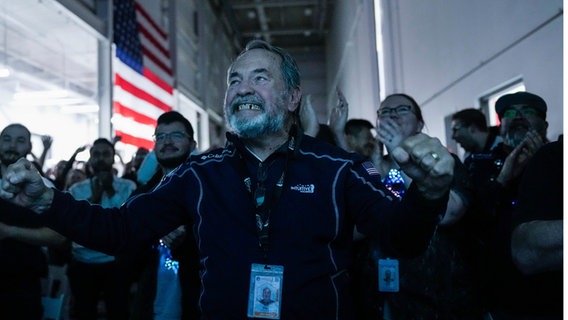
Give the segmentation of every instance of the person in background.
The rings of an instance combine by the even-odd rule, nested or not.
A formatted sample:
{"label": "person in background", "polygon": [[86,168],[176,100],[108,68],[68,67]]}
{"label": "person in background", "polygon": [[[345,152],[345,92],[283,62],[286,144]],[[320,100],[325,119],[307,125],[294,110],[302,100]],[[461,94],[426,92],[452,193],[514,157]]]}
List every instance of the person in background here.
{"label": "person in background", "polygon": [[464,162],[468,161],[471,154],[488,153],[499,144],[502,140],[499,133],[499,126],[489,127],[488,128],[485,116],[479,109],[468,108],[459,111],[453,114],[451,123],[452,139],[456,141],[465,151]]}
{"label": "person in background", "polygon": [[500,132],[503,142],[486,154],[473,154],[466,167],[474,187],[474,197],[472,214],[468,215],[470,229],[467,230],[474,242],[474,249],[477,255],[475,259],[479,264],[477,268],[480,272],[478,276],[490,315],[494,319],[517,319],[518,315],[526,311],[530,304],[522,303],[526,288],[523,287],[523,275],[514,266],[511,256],[511,240],[513,211],[518,200],[518,190],[522,175],[528,163],[534,154],[547,142],[546,131],[548,124],[546,120],[547,105],[541,97],[529,92],[518,92],[500,97],[496,102],[495,108],[501,121]]}
{"label": "person in background", "polygon": [[308,94],[306,98],[302,100],[299,115],[301,128],[306,135],[317,138],[334,146],[338,146],[346,150],[347,146],[344,131],[345,123],[340,123],[341,127],[337,128],[333,127],[343,120],[343,116],[344,114],[346,122],[347,113],[339,115],[333,111],[337,109],[346,110],[347,108],[347,101],[338,87],[337,92],[338,99],[337,104],[332,110],[332,114],[330,117],[329,124],[318,123],[317,117],[311,102],[311,95]]}
{"label": "person in background", "polygon": [[[134,261],[141,261],[137,264],[140,276],[137,282],[137,288],[132,308],[131,320],[198,319],[200,314],[197,305],[199,287],[197,249],[190,230],[182,225],[161,239],[138,256]],[[180,165],[189,159],[190,154],[195,150],[194,130],[190,122],[178,112],[172,111],[163,114],[158,118],[154,136],[155,143],[154,150],[159,167],[151,179],[145,184],[137,188],[132,196],[150,191],[157,186],[164,177]]]}
{"label": "person in background", "polygon": [[250,41],[228,69],[224,112],[229,131],[225,148],[194,156],[171,173],[151,192],[132,197],[119,208],[105,208],[74,199],[65,193],[44,187],[37,172],[25,158],[10,166],[0,192],[0,197],[38,212],[50,227],[84,244],[109,253],[130,251],[151,244],[183,224],[191,225],[200,257],[200,290],[199,307],[205,319],[241,319],[254,316],[255,289],[272,286],[280,307],[273,316],[285,319],[353,319],[353,314],[349,273],[354,225],[365,236],[380,238],[382,248],[395,256],[420,254],[426,247],[446,206],[454,168],[454,159],[438,140],[421,133],[405,139],[391,154],[413,181],[401,202],[396,200],[382,184],[375,169],[361,158],[301,133],[298,129],[297,109],[301,100],[300,76],[297,65],[289,53],[262,40]]}
{"label": "person in background", "polygon": [[528,163],[520,184],[518,199],[513,216],[511,246],[513,262],[523,275],[524,292],[521,299],[517,303],[525,305],[525,312],[517,315],[517,319],[563,319],[563,178],[563,141],[562,136],[558,140],[550,143],[539,149]]}
{"label": "person in background", "polygon": [[373,134],[374,127],[369,120],[361,119],[351,119],[346,122],[344,131],[345,137],[349,150],[357,153],[367,159],[371,159],[373,155],[378,147]]}
{"label": "person in background", "polygon": [[124,167],[124,171],[122,175],[122,178],[131,180],[138,184],[137,177],[137,173],[143,161],[150,151],[146,148],[140,146],[135,153],[130,161],[126,163]]}
{"label": "person in background", "polygon": [[[72,250],[72,259],[68,269],[68,274],[70,286],[74,299],[74,308],[75,316],[80,319],[97,319],[97,307],[101,294],[105,302],[107,319],[128,319],[128,309],[130,285],[125,272],[126,268],[116,261],[114,256],[108,255],[85,247],[77,243],[73,243]],[[113,173],[113,168],[115,152],[113,144],[108,139],[100,138],[93,142],[90,152],[89,165],[93,172],[93,176],[86,180],[74,184],[68,191],[76,200],[86,200],[90,203],[106,208],[118,207],[127,200],[130,195],[136,188],[136,184],[130,180],[119,178]]]}
{"label": "person in background", "polygon": [[66,190],[65,186],[67,177],[69,172],[75,167],[76,163],[76,158],[78,154],[86,150],[87,146],[83,144],[83,146],[78,147],[72,155],[68,160],[60,160],[47,174],[49,178],[53,183],[58,190]]}
{"label": "person in background", "polygon": [[[452,155],[455,162],[453,179],[445,213],[441,214],[438,226],[427,250],[418,257],[398,259],[399,290],[394,292],[386,291],[381,293],[385,303],[383,312],[385,319],[481,319],[482,313],[475,286],[470,277],[473,271],[467,256],[464,245],[462,220],[471,201],[472,191],[466,170],[456,155]],[[375,160],[378,172],[383,176],[383,181],[395,196],[403,200],[405,196],[412,179],[399,169],[399,164],[393,156],[393,152],[400,142],[414,135],[421,133],[425,125],[421,109],[415,100],[407,94],[397,93],[388,96],[382,101],[377,111],[377,137],[381,145],[385,146],[387,154]],[[378,280],[377,276],[381,261],[393,258],[380,251],[380,244],[371,241],[369,245],[368,263],[372,268],[369,276],[376,296]],[[366,306],[380,309],[379,305]],[[373,303],[380,304],[382,300],[378,299]]]}
{"label": "person in background", "polygon": [[[27,209],[19,207],[11,208],[13,205],[5,201],[0,201],[0,213],[14,209],[18,215],[0,218],[0,272],[3,281],[0,287],[0,319],[24,319],[37,320],[42,319],[43,309],[41,302],[41,278],[47,276],[47,258],[43,252],[40,244],[29,241],[22,241],[17,234],[19,230],[10,226],[15,224],[30,228],[37,228],[39,234],[43,231],[40,224],[26,218],[23,214]],[[19,159],[24,158],[30,153],[32,148],[30,130],[21,124],[13,123],[5,127],[0,133],[0,181],[6,178],[5,176],[7,167]]]}

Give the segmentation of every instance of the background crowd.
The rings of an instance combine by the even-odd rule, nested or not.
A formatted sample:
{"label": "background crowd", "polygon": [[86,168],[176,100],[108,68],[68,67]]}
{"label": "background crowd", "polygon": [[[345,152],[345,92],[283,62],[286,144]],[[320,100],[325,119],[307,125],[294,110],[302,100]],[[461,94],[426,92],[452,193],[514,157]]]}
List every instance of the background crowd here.
{"label": "background crowd", "polygon": [[[453,176],[444,212],[439,215],[437,225],[425,252],[411,257],[398,257],[384,250],[380,239],[367,236],[355,227],[353,231],[354,244],[349,272],[352,283],[353,319],[562,319],[562,137],[549,141],[546,134],[547,103],[540,96],[529,92],[518,92],[500,97],[494,105],[501,124],[488,128],[485,114],[474,108],[459,110],[452,116],[452,138],[466,151],[463,160],[454,154]],[[200,312],[198,305],[200,286],[198,248],[192,226],[182,225],[152,245],[127,254],[110,255],[81,246],[55,231],[22,216],[0,216],[0,270],[9,284],[0,287],[0,312],[18,319],[42,319],[42,298],[50,294],[42,285],[42,279],[48,278],[50,266],[65,266],[70,284],[67,315],[71,319],[198,319]],[[101,138],[79,148],[67,159],[61,159],[54,168],[45,168],[45,157],[53,141],[47,136],[42,139],[44,152],[37,157],[31,154],[30,129],[20,124],[10,124],[0,132],[0,166],[2,173],[20,158],[29,158],[44,176],[45,183],[78,199],[105,207],[118,207],[129,198],[151,191],[169,174],[195,154],[196,143],[192,126],[181,114],[174,111],[163,114],[156,122],[154,150],[141,149],[126,164],[114,153],[114,141]],[[338,88],[338,104],[332,108],[329,123],[319,124],[311,107],[309,95],[303,99],[299,114],[301,129],[307,135],[352,153],[372,164],[395,201],[404,201],[414,179],[408,175],[393,153],[409,137],[420,135],[426,126],[419,104],[408,94],[398,93],[387,96],[378,107],[376,119],[350,119],[348,101]],[[381,261],[396,261],[397,266],[386,280]],[[396,281],[397,290],[380,290],[381,281]],[[89,152],[89,159],[85,162],[75,160],[80,152]],[[3,199],[0,204],[6,210],[15,206]],[[22,212],[31,210],[17,207]]]}

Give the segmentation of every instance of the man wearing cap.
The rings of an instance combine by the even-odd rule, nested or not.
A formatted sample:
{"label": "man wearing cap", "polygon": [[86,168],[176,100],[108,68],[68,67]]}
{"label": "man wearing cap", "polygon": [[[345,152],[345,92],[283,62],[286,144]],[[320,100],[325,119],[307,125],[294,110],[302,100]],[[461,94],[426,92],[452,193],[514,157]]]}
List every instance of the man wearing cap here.
{"label": "man wearing cap", "polygon": [[487,298],[488,309],[493,319],[513,319],[520,314],[528,314],[529,310],[536,308],[530,294],[532,290],[527,286],[522,274],[514,265],[511,258],[511,219],[518,197],[518,187],[526,165],[535,153],[547,142],[546,135],[548,124],[546,120],[547,105],[542,98],[529,92],[519,92],[505,95],[497,100],[495,107],[501,121],[500,134],[503,141],[488,154],[473,154],[467,166],[475,188],[476,206],[470,215],[472,236],[477,245],[478,255],[476,260],[480,263],[480,280],[482,284],[483,295]]}
{"label": "man wearing cap", "polygon": [[545,101],[540,97],[534,94],[527,92],[516,92],[518,93],[508,94],[503,96],[497,100],[495,108],[501,122],[500,132],[507,145],[513,148],[520,144],[525,137],[527,132],[530,130],[536,131],[543,141],[547,141],[546,136],[546,131],[548,127],[546,120],[547,106]]}

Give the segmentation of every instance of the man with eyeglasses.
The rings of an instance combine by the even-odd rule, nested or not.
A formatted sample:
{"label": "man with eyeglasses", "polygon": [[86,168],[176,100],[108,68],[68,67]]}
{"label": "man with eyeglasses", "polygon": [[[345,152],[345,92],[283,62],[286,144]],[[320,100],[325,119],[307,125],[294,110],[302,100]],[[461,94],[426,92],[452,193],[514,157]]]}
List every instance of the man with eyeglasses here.
{"label": "man with eyeglasses", "polygon": [[[496,102],[495,108],[501,122],[500,130],[503,141],[489,153],[472,155],[466,165],[474,184],[476,198],[472,224],[473,235],[481,245],[478,247],[480,255],[477,260],[481,262],[481,277],[487,291],[487,302],[489,311],[493,319],[514,319],[513,315],[530,314],[531,310],[538,310],[540,300],[535,298],[533,288],[529,288],[523,276],[512,262],[511,249],[512,216],[518,199],[518,188],[525,168],[532,156],[547,142],[546,131],[548,124],[546,120],[547,105],[542,98],[529,92],[518,92],[500,97]],[[541,189],[546,186],[534,186]]]}
{"label": "man with eyeglasses", "polygon": [[[137,289],[133,302],[131,320],[152,319],[156,320],[171,319],[199,319],[199,312],[197,306],[197,298],[199,286],[197,249],[190,230],[185,225],[181,225],[155,243],[154,245],[136,255],[132,261],[138,263],[133,266],[136,273]],[[193,126],[180,112],[170,111],[158,116],[154,137],[155,144],[153,152],[158,165],[154,174],[149,181],[135,190],[132,196],[148,192],[157,186],[164,177],[186,161],[196,148]],[[144,162],[140,170],[145,170],[149,162]]]}

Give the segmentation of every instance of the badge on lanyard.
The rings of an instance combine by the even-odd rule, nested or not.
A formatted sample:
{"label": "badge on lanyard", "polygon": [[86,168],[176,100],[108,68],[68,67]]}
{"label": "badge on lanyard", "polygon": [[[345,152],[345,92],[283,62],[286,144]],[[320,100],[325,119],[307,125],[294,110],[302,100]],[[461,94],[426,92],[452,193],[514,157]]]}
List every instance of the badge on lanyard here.
{"label": "badge on lanyard", "polygon": [[252,264],[251,269],[249,295],[247,316],[253,318],[280,319],[281,313],[282,292],[283,274],[284,267],[276,265]]}
{"label": "badge on lanyard", "polygon": [[378,262],[378,284],[380,292],[399,292],[399,275],[398,260],[394,259],[379,259]]}

